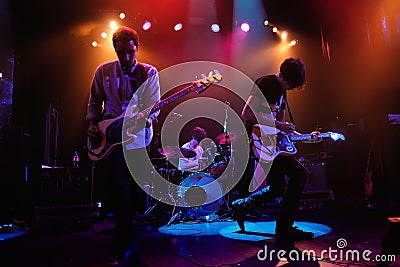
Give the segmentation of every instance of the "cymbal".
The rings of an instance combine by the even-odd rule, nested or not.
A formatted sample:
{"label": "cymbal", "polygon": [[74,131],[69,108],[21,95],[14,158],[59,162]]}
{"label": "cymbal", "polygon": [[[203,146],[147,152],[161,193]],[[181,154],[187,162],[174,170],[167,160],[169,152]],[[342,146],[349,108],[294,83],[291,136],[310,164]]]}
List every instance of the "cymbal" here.
{"label": "cymbal", "polygon": [[182,157],[182,155],[187,158],[191,158],[196,156],[196,153],[193,151],[189,149],[176,147],[174,146],[165,146],[167,147],[159,148],[158,151],[159,153],[167,157],[174,158],[178,158]]}
{"label": "cymbal", "polygon": [[232,131],[228,133],[223,133],[219,135],[215,138],[215,142],[222,145],[227,144],[236,143],[239,139],[240,135],[238,131]]}

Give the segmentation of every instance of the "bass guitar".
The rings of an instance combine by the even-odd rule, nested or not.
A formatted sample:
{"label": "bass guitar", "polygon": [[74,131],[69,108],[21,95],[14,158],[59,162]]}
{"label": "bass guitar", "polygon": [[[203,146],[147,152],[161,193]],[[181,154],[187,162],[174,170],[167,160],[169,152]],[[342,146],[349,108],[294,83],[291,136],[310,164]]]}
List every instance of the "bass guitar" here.
{"label": "bass guitar", "polygon": [[274,127],[265,125],[257,124],[253,126],[251,139],[253,144],[252,148],[255,155],[260,162],[269,163],[273,161],[277,155],[283,155],[288,156],[297,154],[297,150],[294,143],[298,141],[308,141],[321,138],[324,139],[328,138],[335,141],[340,140],[345,140],[345,138],[342,134],[333,132],[329,132],[314,134],[303,134],[297,135],[290,133],[285,133],[280,131]]}
{"label": "bass guitar", "polygon": [[[128,106],[128,109],[117,117],[101,121],[97,124],[101,135],[98,142],[92,142],[89,137],[87,141],[88,156],[93,161],[99,161],[107,157],[112,151],[116,147],[122,144],[127,144],[135,141],[135,133],[136,133],[143,129],[145,126],[137,125],[137,117],[139,113],[143,114],[145,118],[176,100],[191,92],[195,92],[199,94],[212,85],[218,83],[222,80],[222,76],[218,70],[212,70],[208,76],[202,74],[202,78],[191,83],[191,85],[146,109],[139,111],[135,105],[131,110]],[[145,145],[147,146],[151,143],[152,134],[149,134],[145,141]]]}

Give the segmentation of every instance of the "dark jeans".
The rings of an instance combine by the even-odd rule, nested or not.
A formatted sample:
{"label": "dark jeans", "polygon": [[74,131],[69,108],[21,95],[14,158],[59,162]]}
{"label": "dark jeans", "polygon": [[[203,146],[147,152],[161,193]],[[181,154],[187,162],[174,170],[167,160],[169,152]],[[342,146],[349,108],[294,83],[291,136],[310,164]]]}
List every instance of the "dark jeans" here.
{"label": "dark jeans", "polygon": [[[285,228],[293,225],[295,212],[298,206],[299,199],[304,188],[307,179],[306,170],[302,164],[293,156],[277,156],[273,162],[270,170],[267,175],[267,182],[269,186],[264,188],[249,195],[245,198],[245,206],[250,209],[252,209],[266,202],[274,199],[279,196],[283,196],[280,210],[276,225],[279,227]],[[247,188],[254,171],[254,157],[250,157],[248,165],[244,175],[240,192],[242,196],[246,193],[243,187],[243,184],[247,184]],[[288,180],[286,183],[286,176]]]}
{"label": "dark jeans", "polygon": [[[119,147],[114,149],[108,158],[98,163],[95,167],[95,189],[97,198],[105,202],[106,206],[109,205],[109,209],[114,215],[115,226],[114,231],[115,252],[120,254],[130,247],[134,246],[137,240],[134,222],[138,206],[141,201],[139,198],[144,196],[144,193],[132,177],[126,164],[122,148]],[[130,159],[139,157],[139,153],[143,153],[138,149],[128,151]],[[142,166],[138,166],[138,170],[144,171],[146,169]],[[143,171],[141,175],[146,175]]]}

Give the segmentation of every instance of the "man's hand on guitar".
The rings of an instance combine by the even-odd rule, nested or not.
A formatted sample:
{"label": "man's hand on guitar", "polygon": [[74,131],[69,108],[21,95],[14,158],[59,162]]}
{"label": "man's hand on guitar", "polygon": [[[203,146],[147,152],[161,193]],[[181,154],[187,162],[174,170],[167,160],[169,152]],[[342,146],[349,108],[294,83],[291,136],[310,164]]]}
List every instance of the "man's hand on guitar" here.
{"label": "man's hand on guitar", "polygon": [[136,136],[135,134],[145,127],[150,127],[152,123],[152,119],[150,118],[146,118],[145,114],[141,112],[140,112],[136,115],[135,120],[133,126],[129,127],[127,131],[128,136],[130,136],[136,138]]}
{"label": "man's hand on guitar", "polygon": [[285,133],[290,133],[295,131],[295,125],[291,123],[287,122],[283,122],[277,121],[274,123],[276,124],[276,128]]}
{"label": "man's hand on guitar", "polygon": [[311,138],[308,140],[303,141],[303,143],[319,143],[323,141],[323,139],[319,131],[315,131],[311,132]]}
{"label": "man's hand on guitar", "polygon": [[90,146],[94,148],[97,147],[99,147],[102,139],[100,135],[100,131],[97,125],[98,124],[93,121],[89,121],[89,124],[87,132],[89,140],[90,140]]}
{"label": "man's hand on guitar", "polygon": [[145,127],[150,127],[152,123],[152,119],[150,118],[146,118],[146,116],[141,112],[139,112],[136,117],[135,126],[133,127],[137,127],[139,130]]}

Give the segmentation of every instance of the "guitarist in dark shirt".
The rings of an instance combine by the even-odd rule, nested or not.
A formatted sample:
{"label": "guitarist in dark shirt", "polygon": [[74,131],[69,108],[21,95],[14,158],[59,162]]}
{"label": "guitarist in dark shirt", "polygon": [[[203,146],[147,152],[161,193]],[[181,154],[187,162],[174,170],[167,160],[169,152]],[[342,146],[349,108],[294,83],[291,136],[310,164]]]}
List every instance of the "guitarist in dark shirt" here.
{"label": "guitarist in dark shirt", "polygon": [[[283,195],[280,211],[276,223],[276,241],[299,241],[313,238],[313,233],[303,231],[294,226],[294,217],[298,204],[299,198],[302,192],[306,182],[306,170],[298,161],[294,156],[281,155],[277,155],[270,164],[261,162],[256,156],[253,150],[254,147],[252,143],[248,165],[244,175],[239,183],[245,182],[249,189],[248,184],[252,177],[260,176],[260,173],[266,175],[267,180],[269,185],[251,194],[244,198],[238,199],[232,202],[232,206],[234,217],[242,231],[245,231],[244,220],[246,213],[265,202],[270,201],[279,196]],[[295,130],[295,126],[293,122],[286,122],[286,113],[287,107],[286,94],[287,90],[304,87],[305,81],[305,69],[303,63],[297,58],[286,58],[280,66],[280,70],[277,74],[263,76],[256,80],[256,86],[249,97],[243,109],[242,116],[249,136],[251,137],[254,130],[254,126],[262,124],[271,125],[272,119],[272,128],[284,133],[298,134]],[[317,132],[314,139],[310,142],[320,142]],[[286,185],[285,175],[289,177]]]}

